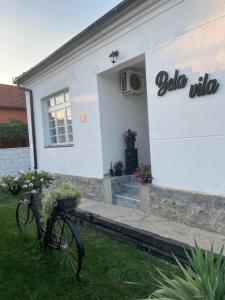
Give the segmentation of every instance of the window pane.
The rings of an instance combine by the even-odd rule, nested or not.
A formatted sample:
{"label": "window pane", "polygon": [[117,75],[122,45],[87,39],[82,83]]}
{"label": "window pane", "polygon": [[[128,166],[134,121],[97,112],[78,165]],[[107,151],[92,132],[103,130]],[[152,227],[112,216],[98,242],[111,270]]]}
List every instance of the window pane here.
{"label": "window pane", "polygon": [[48,106],[51,107],[55,106],[55,101],[54,97],[53,97],[49,99],[48,102]]}
{"label": "window pane", "polygon": [[58,134],[60,135],[61,134],[65,134],[65,127],[58,127]]}
{"label": "window pane", "polygon": [[56,129],[50,129],[50,136],[56,136]]}
{"label": "window pane", "polygon": [[64,126],[64,124],[65,110],[64,109],[56,111],[57,126]]}
{"label": "window pane", "polygon": [[69,92],[66,92],[65,95],[65,102],[69,102],[70,100]]}
{"label": "window pane", "polygon": [[56,136],[52,136],[51,139],[51,143],[53,144],[57,143],[57,137]]}
{"label": "window pane", "polygon": [[58,94],[60,95],[55,96],[55,101],[57,106],[58,105],[64,103],[64,95],[62,94]]}
{"label": "window pane", "polygon": [[68,126],[68,133],[72,133],[72,126]]}
{"label": "window pane", "polygon": [[49,121],[49,125],[50,129],[53,128],[57,127],[56,126],[55,120],[51,120],[53,121]]}
{"label": "window pane", "polygon": [[66,135],[60,135],[58,136],[59,142],[60,143],[65,143],[66,141]]}
{"label": "window pane", "polygon": [[49,115],[49,120],[51,121],[55,120],[55,112],[50,112]]}
{"label": "window pane", "polygon": [[69,134],[68,136],[68,140],[69,142],[73,142],[73,134]]}
{"label": "window pane", "polygon": [[71,109],[71,107],[67,107],[66,112],[67,110],[67,123],[68,125],[72,125]]}
{"label": "window pane", "polygon": [[50,114],[49,112],[49,124],[50,132],[50,136],[55,135],[57,134],[52,132],[55,132],[50,130],[52,129],[54,130],[56,125],[55,118],[55,112],[51,112]]}
{"label": "window pane", "polygon": [[70,119],[71,119],[71,107],[69,107],[71,106],[67,107],[67,118]]}

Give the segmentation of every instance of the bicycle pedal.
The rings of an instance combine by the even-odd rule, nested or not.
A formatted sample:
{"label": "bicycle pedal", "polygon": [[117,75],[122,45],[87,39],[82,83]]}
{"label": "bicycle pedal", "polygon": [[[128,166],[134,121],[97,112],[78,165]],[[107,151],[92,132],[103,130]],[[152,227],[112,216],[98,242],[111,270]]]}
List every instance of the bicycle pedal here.
{"label": "bicycle pedal", "polygon": [[40,253],[39,255],[33,256],[32,257],[32,261],[40,260],[42,256]]}

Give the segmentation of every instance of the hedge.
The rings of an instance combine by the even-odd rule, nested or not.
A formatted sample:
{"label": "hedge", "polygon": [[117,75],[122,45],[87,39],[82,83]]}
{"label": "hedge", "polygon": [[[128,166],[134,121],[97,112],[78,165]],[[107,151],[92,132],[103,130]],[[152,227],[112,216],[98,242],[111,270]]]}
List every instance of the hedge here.
{"label": "hedge", "polygon": [[28,129],[27,124],[15,119],[13,119],[6,122],[0,122],[0,141],[4,141],[8,142],[22,140],[28,140]]}

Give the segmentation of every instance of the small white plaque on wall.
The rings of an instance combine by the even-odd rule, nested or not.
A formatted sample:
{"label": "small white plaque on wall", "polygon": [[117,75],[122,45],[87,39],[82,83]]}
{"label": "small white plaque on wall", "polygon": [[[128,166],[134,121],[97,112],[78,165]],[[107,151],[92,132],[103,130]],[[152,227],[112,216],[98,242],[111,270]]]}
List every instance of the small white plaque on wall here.
{"label": "small white plaque on wall", "polygon": [[80,123],[86,123],[87,121],[87,115],[84,113],[80,113]]}

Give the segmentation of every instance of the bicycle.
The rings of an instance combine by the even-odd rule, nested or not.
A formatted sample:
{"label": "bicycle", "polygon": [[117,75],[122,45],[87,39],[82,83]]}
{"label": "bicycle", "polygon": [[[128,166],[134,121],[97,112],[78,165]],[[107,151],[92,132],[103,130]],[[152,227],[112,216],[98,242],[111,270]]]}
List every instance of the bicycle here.
{"label": "bicycle", "polygon": [[65,260],[66,264],[70,266],[78,279],[81,270],[82,260],[84,256],[84,249],[83,244],[76,226],[75,201],[73,198],[61,199],[57,199],[57,205],[48,219],[46,229],[41,221],[41,217],[38,208],[35,194],[31,194],[30,199],[26,200],[20,201],[16,209],[16,220],[17,226],[20,231],[24,231],[30,228],[32,233],[35,233],[36,237],[41,243],[44,249],[48,247],[61,252]]}

